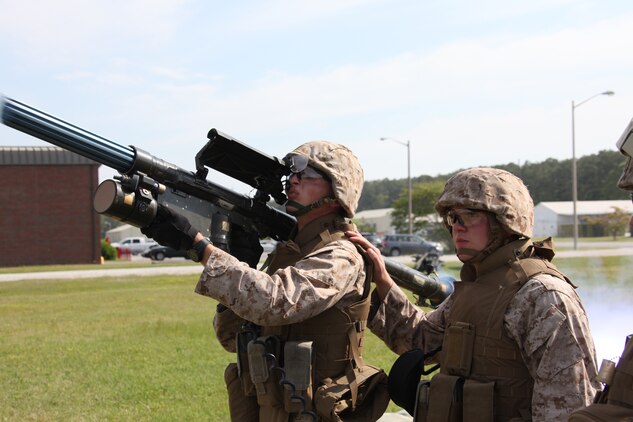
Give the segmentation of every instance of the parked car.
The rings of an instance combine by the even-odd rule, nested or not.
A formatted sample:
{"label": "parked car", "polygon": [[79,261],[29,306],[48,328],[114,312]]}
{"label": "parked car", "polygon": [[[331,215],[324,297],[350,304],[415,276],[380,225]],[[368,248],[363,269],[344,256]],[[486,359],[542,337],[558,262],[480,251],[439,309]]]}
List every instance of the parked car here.
{"label": "parked car", "polygon": [[155,244],[143,252],[142,252],[141,256],[152,259],[152,260],[161,261],[167,258],[172,258],[179,257],[188,258],[186,251],[182,251],[174,249],[170,247],[157,244]]}
{"label": "parked car", "polygon": [[419,236],[415,235],[401,234],[392,234],[384,236],[381,249],[382,253],[388,256],[398,256],[403,254],[408,255],[421,255],[434,254],[441,257],[442,251],[433,243],[425,240]]}
{"label": "parked car", "polygon": [[376,233],[362,232],[361,231],[361,235],[367,239],[369,241],[375,246],[379,248],[381,248],[382,244],[382,240]]}
{"label": "parked car", "polygon": [[157,243],[155,240],[144,237],[130,237],[122,239],[120,242],[115,242],[110,245],[122,251],[127,251],[133,255],[137,255],[143,252],[152,246],[157,245]]}

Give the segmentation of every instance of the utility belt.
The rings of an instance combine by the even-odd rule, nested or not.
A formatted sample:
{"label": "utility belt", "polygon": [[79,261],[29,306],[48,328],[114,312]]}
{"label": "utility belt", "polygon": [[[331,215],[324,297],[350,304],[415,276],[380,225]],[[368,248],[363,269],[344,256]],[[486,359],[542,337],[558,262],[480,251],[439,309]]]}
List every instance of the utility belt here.
{"label": "utility belt", "polygon": [[281,409],[292,416],[292,421],[339,421],[344,420],[375,421],[383,414],[389,402],[387,387],[387,376],[382,369],[370,365],[358,364],[351,359],[344,373],[339,376],[316,381],[314,375],[315,352],[312,341],[289,341],[283,342],[276,336],[264,336],[248,339],[252,332],[245,335],[238,335],[238,361],[239,375],[245,395],[256,396],[258,405],[263,408]]}

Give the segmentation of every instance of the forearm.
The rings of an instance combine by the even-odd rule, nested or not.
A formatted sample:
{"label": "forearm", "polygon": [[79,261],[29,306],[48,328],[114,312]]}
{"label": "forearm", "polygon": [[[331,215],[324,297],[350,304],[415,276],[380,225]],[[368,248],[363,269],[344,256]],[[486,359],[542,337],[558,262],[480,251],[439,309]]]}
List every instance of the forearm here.
{"label": "forearm", "polygon": [[211,249],[205,268],[196,287],[197,293],[215,298],[242,318],[260,325],[282,325],[301,321],[316,315],[337,304],[344,305],[361,297],[364,281],[364,273],[362,259],[350,244],[348,251],[336,246],[298,262],[294,265],[279,270],[272,275],[253,269],[226,253],[216,248]]}
{"label": "forearm", "polygon": [[387,294],[384,300],[380,300],[378,291],[372,296],[372,306],[373,314],[368,324],[371,331],[384,341],[387,346],[398,355],[412,349],[417,348],[427,352],[441,346],[444,329],[441,323],[442,310],[427,313],[413,304],[399,287],[394,284]]}

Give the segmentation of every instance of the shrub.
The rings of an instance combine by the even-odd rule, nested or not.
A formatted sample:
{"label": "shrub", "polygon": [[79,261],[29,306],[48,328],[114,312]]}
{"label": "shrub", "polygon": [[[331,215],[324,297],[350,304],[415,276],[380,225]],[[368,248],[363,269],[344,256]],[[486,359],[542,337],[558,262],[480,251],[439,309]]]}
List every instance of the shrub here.
{"label": "shrub", "polygon": [[103,239],[101,241],[101,255],[103,256],[104,260],[116,260],[117,258],[117,253],[116,248],[111,245],[110,243]]}

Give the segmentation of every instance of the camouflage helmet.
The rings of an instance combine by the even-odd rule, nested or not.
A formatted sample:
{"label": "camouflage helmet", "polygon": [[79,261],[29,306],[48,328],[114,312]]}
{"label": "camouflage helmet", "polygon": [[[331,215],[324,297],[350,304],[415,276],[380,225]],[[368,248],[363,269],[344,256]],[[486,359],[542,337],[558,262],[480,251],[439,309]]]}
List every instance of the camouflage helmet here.
{"label": "camouflage helmet", "polygon": [[347,217],[352,218],[358,205],[364,182],[364,173],[359,161],[350,149],[343,145],[333,143],[326,141],[311,141],[300,146],[285,156],[284,161],[289,162],[293,157],[302,156],[308,159],[307,165],[326,174],[330,178],[335,198],[344,210]]}
{"label": "camouflage helmet", "polygon": [[436,210],[443,218],[451,208],[466,208],[487,211],[493,213],[499,223],[508,233],[515,234],[528,238],[532,237],[532,232],[534,221],[534,205],[528,190],[520,178],[504,170],[491,168],[474,168],[464,170],[451,177],[446,183],[442,194],[435,205]]}

